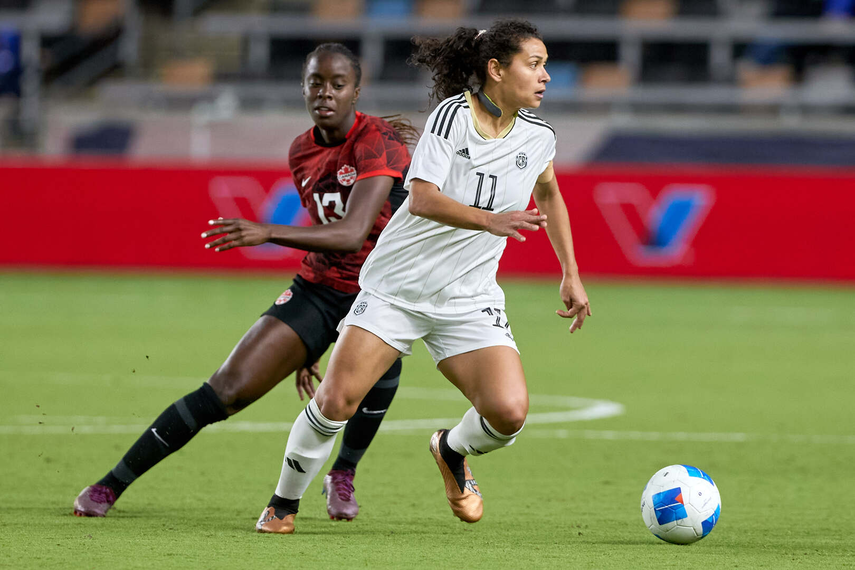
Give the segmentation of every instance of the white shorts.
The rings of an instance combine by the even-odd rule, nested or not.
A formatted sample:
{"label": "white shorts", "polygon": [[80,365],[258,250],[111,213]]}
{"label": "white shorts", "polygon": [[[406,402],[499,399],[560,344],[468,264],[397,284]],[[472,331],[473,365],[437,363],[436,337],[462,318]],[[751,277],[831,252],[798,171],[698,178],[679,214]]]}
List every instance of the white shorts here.
{"label": "white shorts", "polygon": [[496,346],[508,346],[519,352],[503,308],[487,307],[460,314],[443,314],[414,312],[389,303],[365,291],[360,291],[350,310],[339,326],[339,330],[351,325],[367,330],[406,356],[412,354],[412,346],[415,340],[422,339],[436,364],[449,357],[484,348]]}

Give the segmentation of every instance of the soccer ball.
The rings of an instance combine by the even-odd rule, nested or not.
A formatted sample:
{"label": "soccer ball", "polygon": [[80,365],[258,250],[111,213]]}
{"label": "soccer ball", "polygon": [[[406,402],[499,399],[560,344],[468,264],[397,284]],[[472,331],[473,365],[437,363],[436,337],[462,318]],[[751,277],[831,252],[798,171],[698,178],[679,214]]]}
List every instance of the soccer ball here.
{"label": "soccer ball", "polygon": [[645,487],[641,499],[641,512],[645,525],[655,536],[667,542],[678,544],[688,544],[698,541],[710,533],[720,518],[721,502],[719,491],[711,477],[696,467],[685,465],[671,465],[660,470],[653,475]]}

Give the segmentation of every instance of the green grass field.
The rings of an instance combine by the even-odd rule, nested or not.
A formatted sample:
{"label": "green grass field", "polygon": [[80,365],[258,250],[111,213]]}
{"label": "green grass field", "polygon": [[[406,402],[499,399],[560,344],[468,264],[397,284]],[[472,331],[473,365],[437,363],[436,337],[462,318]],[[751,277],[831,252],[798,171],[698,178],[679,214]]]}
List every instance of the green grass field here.
{"label": "green grass field", "polygon": [[[388,430],[380,433],[360,466],[355,486],[362,511],[352,524],[328,521],[318,478],[302,501],[295,536],[256,535],[254,524],[277,482],[287,434],[284,430],[302,408],[289,379],[241,414],[203,433],[134,484],[105,519],[79,519],[70,514],[76,493],[110,469],[138,435],[167,405],[197,387],[219,366],[239,338],[291,281],[269,277],[0,273],[0,567],[17,568],[316,568],[347,567],[390,568],[854,568],[855,557],[855,290],[843,288],[652,284],[587,282],[595,316],[573,337],[553,311],[558,307],[557,282],[505,282],[510,320],[522,353],[532,399],[530,423],[513,447],[471,461],[485,498],[485,519],[472,526],[456,521],[447,506],[440,477],[427,448],[433,419],[459,417],[469,406],[435,370],[422,344],[405,362],[401,389],[387,417]],[[653,537],[643,525],[638,506],[643,485],[657,469],[676,462],[697,465],[714,477],[722,496],[722,519],[709,538],[688,547],[671,546]],[[618,412],[598,419],[580,419],[587,414]]]}

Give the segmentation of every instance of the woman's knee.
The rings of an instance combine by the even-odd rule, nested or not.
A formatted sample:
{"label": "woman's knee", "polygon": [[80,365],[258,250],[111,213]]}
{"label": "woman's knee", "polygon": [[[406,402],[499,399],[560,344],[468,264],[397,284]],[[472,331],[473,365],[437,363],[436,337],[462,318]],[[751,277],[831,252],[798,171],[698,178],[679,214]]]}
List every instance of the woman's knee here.
{"label": "woman's knee", "polygon": [[323,416],[329,420],[338,421],[345,421],[350,419],[355,413],[361,400],[355,400],[340,392],[331,390],[323,391],[319,389],[316,393],[315,400]]}
{"label": "woman's knee", "polygon": [[222,367],[210,378],[208,382],[221,402],[225,405],[230,415],[234,414],[253,403],[258,398],[251,392],[245,388],[251,384],[251,380],[245,372],[224,367]]}
{"label": "woman's knee", "polygon": [[523,427],[525,423],[528,411],[528,398],[511,401],[503,402],[492,407],[489,411],[481,414],[489,423],[492,427],[504,435],[512,435],[520,431]]}

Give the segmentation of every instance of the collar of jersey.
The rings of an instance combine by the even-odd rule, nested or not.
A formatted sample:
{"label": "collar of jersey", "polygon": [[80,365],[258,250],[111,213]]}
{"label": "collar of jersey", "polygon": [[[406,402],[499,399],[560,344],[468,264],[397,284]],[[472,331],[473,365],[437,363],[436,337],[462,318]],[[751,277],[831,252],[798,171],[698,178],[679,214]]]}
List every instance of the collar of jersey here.
{"label": "collar of jersey", "polygon": [[[481,127],[478,121],[472,102],[472,96],[470,91],[464,91],[464,95],[471,110],[470,114],[472,118],[473,125],[477,133],[483,138],[487,140],[494,139],[501,139],[507,136],[515,124],[517,116],[515,112],[510,124],[496,137],[488,135]],[[501,116],[501,111],[486,95],[479,91],[477,95],[482,103],[490,112],[495,115],[495,112],[489,106],[495,107],[500,113],[496,116]],[[489,104],[483,103],[485,99]]]}
{"label": "collar of jersey", "polygon": [[357,111],[355,114],[355,119],[353,124],[343,140],[333,143],[328,143],[324,142],[323,138],[320,134],[320,129],[316,126],[314,126],[311,131],[312,139],[315,144],[322,147],[335,147],[344,144],[349,139],[359,123],[360,123],[363,116],[363,113]]}

